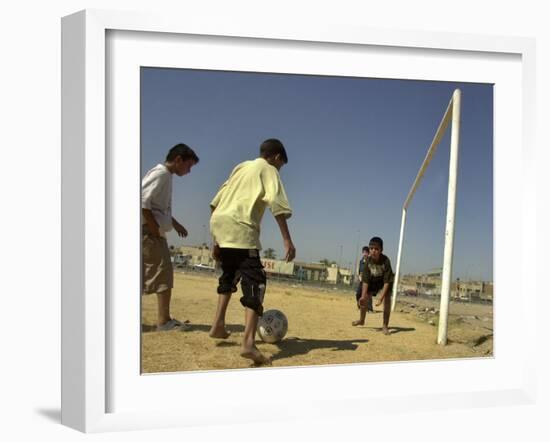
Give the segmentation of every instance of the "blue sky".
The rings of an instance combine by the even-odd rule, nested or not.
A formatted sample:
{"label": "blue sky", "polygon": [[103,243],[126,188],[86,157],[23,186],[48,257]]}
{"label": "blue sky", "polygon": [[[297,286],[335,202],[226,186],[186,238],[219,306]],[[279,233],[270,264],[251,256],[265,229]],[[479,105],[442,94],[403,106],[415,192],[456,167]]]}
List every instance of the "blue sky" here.
{"label": "blue sky", "polygon": [[[493,280],[493,86],[482,84],[235,72],[141,68],[141,122],[142,174],[165,158],[167,151],[181,141],[193,148],[201,160],[188,176],[173,178],[173,215],[189,230],[189,238],[182,240],[171,234],[168,239],[173,245],[209,243],[209,202],[235,165],[258,156],[259,145],[266,138],[280,138],[287,150],[290,162],[280,171],[294,213],[289,224],[299,261],[317,261],[325,257],[346,266],[355,265],[357,250],[373,236],[384,238],[384,253],[388,255],[395,270],[402,206],[455,88],[462,90],[462,104],[453,278]],[[402,272],[422,272],[442,266],[448,178],[450,134],[448,130],[408,210],[402,265]],[[284,255],[280,234],[270,212],[265,212],[261,236],[263,248],[273,247],[279,256]]]}

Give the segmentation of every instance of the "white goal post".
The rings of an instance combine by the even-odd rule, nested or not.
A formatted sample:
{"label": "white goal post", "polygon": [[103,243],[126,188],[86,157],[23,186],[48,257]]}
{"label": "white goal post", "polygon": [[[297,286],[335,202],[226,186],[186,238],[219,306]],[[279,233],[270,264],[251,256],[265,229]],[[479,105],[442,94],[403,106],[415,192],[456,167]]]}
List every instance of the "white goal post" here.
{"label": "white goal post", "polygon": [[394,311],[396,303],[405,226],[407,211],[409,205],[440,142],[450,121],[451,124],[450,156],[447,207],[443,267],[442,274],[438,337],[437,344],[446,345],[447,341],[448,312],[449,307],[452,271],[454,232],[458,156],[460,120],[461,91],[457,88],[454,92],[417,175],[415,180],[403,205],[396,269],[392,293],[392,311]]}

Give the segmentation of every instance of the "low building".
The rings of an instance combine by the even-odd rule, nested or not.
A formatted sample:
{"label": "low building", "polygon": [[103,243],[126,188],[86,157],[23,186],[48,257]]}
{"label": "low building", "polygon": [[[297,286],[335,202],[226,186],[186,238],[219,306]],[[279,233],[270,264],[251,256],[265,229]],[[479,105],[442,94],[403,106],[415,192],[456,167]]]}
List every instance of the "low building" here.
{"label": "low building", "polygon": [[[441,285],[442,269],[434,269],[422,274],[407,274],[402,277],[399,282],[400,290],[404,291],[409,290],[415,290],[417,293],[431,296],[440,296],[441,292]],[[493,297],[493,286],[492,282],[476,281],[465,281],[458,278],[451,283],[451,298],[463,300],[474,300],[479,299],[492,301]]]}
{"label": "low building", "polygon": [[344,268],[340,268],[339,271],[340,283],[348,285],[351,285],[353,282],[353,273],[350,269]]}
{"label": "low building", "polygon": [[295,262],[295,276],[297,280],[304,281],[312,281],[321,282],[326,281],[327,277],[327,267],[324,265],[319,263],[315,263]]}
{"label": "low building", "polygon": [[282,260],[278,260],[265,258],[261,258],[262,264],[266,273],[273,275],[288,276],[286,277],[294,276],[295,262],[287,262]]}
{"label": "low building", "polygon": [[333,284],[342,284],[351,285],[353,280],[352,276],[352,272],[350,269],[339,267],[335,264],[330,267],[326,268],[327,274],[326,282]]}
{"label": "low building", "polygon": [[458,280],[454,285],[456,286],[455,290],[456,296],[460,299],[464,300],[481,299],[488,300],[492,300],[492,283],[489,283],[481,281],[464,281]]}
{"label": "low building", "polygon": [[210,248],[205,245],[200,246],[181,246],[178,250],[178,254],[182,256],[180,259],[185,260],[186,266],[198,266],[198,265],[210,267],[215,267],[215,261],[212,256],[212,252]]}
{"label": "low building", "polygon": [[491,282],[488,282],[484,283],[483,288],[481,294],[481,299],[491,301],[493,301],[493,283]]}
{"label": "low building", "polygon": [[[283,260],[260,258],[265,271],[269,277],[277,277],[293,279],[299,281],[324,282],[334,284],[344,284],[351,285],[353,281],[353,274],[351,269],[339,267],[335,264],[330,267],[320,263],[310,263],[295,261],[287,262]],[[182,246],[175,250],[173,261],[177,267],[187,267],[212,269],[216,267],[216,263],[212,256],[211,249],[205,245],[200,246]]]}

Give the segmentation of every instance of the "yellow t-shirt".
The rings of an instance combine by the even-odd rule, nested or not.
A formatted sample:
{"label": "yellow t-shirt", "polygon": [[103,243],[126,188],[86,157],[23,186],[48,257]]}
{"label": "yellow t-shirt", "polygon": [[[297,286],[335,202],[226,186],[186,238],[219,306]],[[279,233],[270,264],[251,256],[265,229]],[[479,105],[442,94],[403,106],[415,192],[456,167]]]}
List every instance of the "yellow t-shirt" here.
{"label": "yellow t-shirt", "polygon": [[266,207],[269,207],[274,216],[285,215],[288,219],[292,213],[286,194],[277,169],[262,158],[241,163],[235,167],[227,181],[223,184],[209,205],[215,209],[210,219],[210,229],[216,243],[223,248],[262,249],[259,239],[260,233],[260,224]]}

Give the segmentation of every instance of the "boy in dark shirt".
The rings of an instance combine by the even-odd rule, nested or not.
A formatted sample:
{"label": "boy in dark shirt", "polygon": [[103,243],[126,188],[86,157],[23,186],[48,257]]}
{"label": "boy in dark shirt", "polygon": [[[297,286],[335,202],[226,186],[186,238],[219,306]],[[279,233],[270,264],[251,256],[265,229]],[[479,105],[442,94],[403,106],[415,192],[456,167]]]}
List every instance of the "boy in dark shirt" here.
{"label": "boy in dark shirt", "polygon": [[[366,308],[369,298],[380,293],[380,297],[376,303],[376,307],[384,303],[383,322],[382,330],[385,335],[389,335],[389,321],[391,309],[391,294],[394,276],[392,270],[390,260],[386,255],[382,254],[383,248],[383,240],[378,237],[373,237],[369,242],[369,256],[363,270],[362,277],[362,293],[358,303]],[[356,325],[364,325],[362,324],[353,324]]]}

